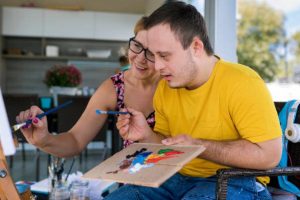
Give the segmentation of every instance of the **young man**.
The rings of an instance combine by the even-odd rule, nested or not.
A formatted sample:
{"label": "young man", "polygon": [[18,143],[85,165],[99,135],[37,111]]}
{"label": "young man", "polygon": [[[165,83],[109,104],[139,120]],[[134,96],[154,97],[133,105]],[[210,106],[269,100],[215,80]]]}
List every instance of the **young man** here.
{"label": "young man", "polygon": [[[159,188],[153,188],[129,185],[124,186],[110,195],[107,199],[215,199],[216,171],[221,168],[234,167],[257,169],[267,169],[275,167],[281,158],[281,131],[276,111],[269,93],[262,79],[252,70],[245,66],[225,61],[215,55],[209,41],[203,17],[193,6],[180,2],[170,2],[157,9],[149,18],[147,26],[148,48],[155,56],[155,69],[159,71],[163,79],[159,84],[154,97],[154,104],[156,115],[156,122],[154,132],[149,128],[142,113],[132,109],[128,109],[133,115],[120,116],[117,123],[120,134],[125,138],[136,141],[162,143],[166,145],[184,144],[189,145],[203,145],[207,148],[202,154],[187,164],[176,174],[168,180]],[[257,180],[253,177],[243,177],[230,180],[228,190],[228,199],[272,199],[264,186],[269,178],[263,177]]]}

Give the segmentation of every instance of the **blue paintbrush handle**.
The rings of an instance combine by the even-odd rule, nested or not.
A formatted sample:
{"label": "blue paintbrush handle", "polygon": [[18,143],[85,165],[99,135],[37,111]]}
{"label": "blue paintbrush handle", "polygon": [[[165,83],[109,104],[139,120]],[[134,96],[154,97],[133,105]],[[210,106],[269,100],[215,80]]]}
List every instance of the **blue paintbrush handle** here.
{"label": "blue paintbrush handle", "polygon": [[100,115],[101,114],[116,115],[123,114],[131,114],[129,112],[115,111],[108,111],[98,110],[97,108],[96,113],[96,114]]}
{"label": "blue paintbrush handle", "polygon": [[[37,115],[36,117],[40,119],[43,118],[43,117],[55,112],[62,108],[63,108],[71,104],[72,102],[72,100],[68,101],[62,104],[57,106],[57,107],[51,109],[43,113]],[[28,119],[27,121],[26,119],[26,125],[30,124],[32,123],[32,119]]]}

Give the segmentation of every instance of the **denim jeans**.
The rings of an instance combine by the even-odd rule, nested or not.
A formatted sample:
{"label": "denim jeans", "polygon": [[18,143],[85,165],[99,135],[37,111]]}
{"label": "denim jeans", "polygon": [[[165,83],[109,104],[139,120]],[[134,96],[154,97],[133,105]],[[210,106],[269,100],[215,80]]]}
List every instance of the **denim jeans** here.
{"label": "denim jeans", "polygon": [[[158,188],[154,188],[141,186],[129,185],[125,185],[108,195],[105,199],[106,200],[173,200],[179,199],[186,200],[211,200],[216,199],[215,193],[216,189],[216,178],[215,176],[207,178],[187,177],[177,173],[169,179],[163,184]],[[255,177],[240,177],[238,178],[233,178],[228,181],[228,185],[227,200],[271,200],[271,197],[267,189],[262,190],[264,191],[257,192]]]}

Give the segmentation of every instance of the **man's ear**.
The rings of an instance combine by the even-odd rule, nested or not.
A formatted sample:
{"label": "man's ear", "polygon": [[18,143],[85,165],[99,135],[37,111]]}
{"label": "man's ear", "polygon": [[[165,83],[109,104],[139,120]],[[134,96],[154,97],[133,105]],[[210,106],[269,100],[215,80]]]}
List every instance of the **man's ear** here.
{"label": "man's ear", "polygon": [[203,52],[205,51],[204,49],[204,45],[202,41],[199,37],[194,37],[193,39],[190,47],[192,51],[195,56],[202,56]]}

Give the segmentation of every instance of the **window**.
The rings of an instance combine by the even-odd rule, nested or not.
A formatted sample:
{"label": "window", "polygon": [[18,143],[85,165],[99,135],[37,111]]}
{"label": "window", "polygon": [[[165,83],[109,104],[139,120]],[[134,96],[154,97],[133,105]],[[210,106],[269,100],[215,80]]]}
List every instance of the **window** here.
{"label": "window", "polygon": [[237,36],[238,40],[237,45],[237,50],[238,62],[249,66],[258,72],[266,82],[272,94],[274,101],[284,101],[299,97],[295,96],[296,94],[295,87],[300,88],[300,24],[298,23],[300,19],[300,2],[289,0],[284,1],[270,0],[258,0],[254,1],[248,0],[237,0],[238,17],[237,18]]}

